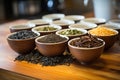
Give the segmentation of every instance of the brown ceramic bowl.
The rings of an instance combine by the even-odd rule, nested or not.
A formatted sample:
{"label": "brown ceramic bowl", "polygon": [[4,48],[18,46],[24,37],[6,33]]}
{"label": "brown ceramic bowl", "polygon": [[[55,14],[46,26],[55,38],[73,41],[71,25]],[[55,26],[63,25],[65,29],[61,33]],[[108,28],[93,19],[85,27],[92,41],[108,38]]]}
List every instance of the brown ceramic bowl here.
{"label": "brown ceramic bowl", "polygon": [[25,39],[10,39],[9,36],[10,36],[16,33],[16,32],[13,33],[9,34],[7,38],[7,41],[10,47],[16,52],[20,54],[27,54],[31,52],[35,47],[35,39],[39,36],[41,35],[38,33],[35,34],[39,35],[33,38]]}
{"label": "brown ceramic bowl", "polygon": [[[61,30],[61,26],[53,25],[42,25],[44,26],[39,26],[32,28],[32,31],[35,32],[39,32],[41,36],[44,35],[45,35],[49,34],[54,33],[59,30]],[[46,30],[48,31],[44,30],[45,31],[41,30],[38,29],[43,29],[47,27],[57,28],[54,30]]]}
{"label": "brown ceramic bowl", "polygon": [[35,28],[35,24],[31,23],[27,24],[19,24],[13,25],[9,27],[10,31],[11,32],[15,32],[23,30],[31,30],[34,26]]}
{"label": "brown ceramic bowl", "polygon": [[100,36],[90,33],[90,31],[88,31],[88,33],[99,38],[103,39],[105,42],[105,50],[107,50],[113,46],[116,41],[118,35],[118,31],[113,29],[110,29],[116,33],[116,34],[108,36]]}
{"label": "brown ceramic bowl", "polygon": [[62,29],[64,29],[68,28],[68,26],[75,23],[74,21],[68,20],[58,20],[54,21],[50,24],[58,25],[62,27]]}
{"label": "brown ceramic bowl", "polygon": [[35,40],[37,48],[41,54],[43,54],[45,56],[54,56],[58,55],[63,54],[63,53],[65,50],[67,46],[65,45],[67,45],[68,37],[64,37],[67,39],[65,41],[54,43],[44,43],[37,41],[40,39],[46,36],[42,36],[35,39]]}
{"label": "brown ceramic bowl", "polygon": [[[83,29],[73,28],[69,29],[63,29],[56,32],[57,35],[61,35],[69,37],[69,39],[71,39],[82,36],[83,35],[87,34],[87,30]],[[81,34],[71,35],[64,35],[60,33],[62,32],[64,32],[62,31],[67,32],[67,30],[76,30],[82,32]]]}
{"label": "brown ceramic bowl", "polygon": [[78,40],[80,38],[73,38],[75,39],[71,39],[68,43],[68,46],[71,54],[82,64],[89,63],[99,58],[101,54],[102,53],[103,53],[105,43],[102,39],[98,39],[102,41],[103,41],[103,45],[99,46],[100,47],[86,48],[80,47],[76,47],[72,45],[71,46],[71,42]]}

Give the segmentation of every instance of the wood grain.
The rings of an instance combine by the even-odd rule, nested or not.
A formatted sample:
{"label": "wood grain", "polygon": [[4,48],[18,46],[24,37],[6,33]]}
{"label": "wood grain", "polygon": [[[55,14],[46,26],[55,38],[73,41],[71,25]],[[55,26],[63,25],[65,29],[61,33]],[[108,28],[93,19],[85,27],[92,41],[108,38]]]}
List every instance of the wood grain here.
{"label": "wood grain", "polygon": [[11,49],[8,44],[6,39],[8,34],[10,33],[9,30],[9,25],[17,24],[22,22],[26,22],[26,20],[20,20],[18,21],[17,21],[1,25],[0,28],[0,68],[4,69],[18,73],[33,77],[45,80],[120,80],[120,45],[116,42],[114,46],[109,50],[104,52],[98,60],[91,64],[87,65],[82,65],[77,62],[77,61],[72,64],[69,66],[64,65],[52,66],[44,66],[44,67],[38,64],[34,64],[25,62],[24,61],[22,62],[16,61],[14,62],[15,57],[16,57],[19,55]]}

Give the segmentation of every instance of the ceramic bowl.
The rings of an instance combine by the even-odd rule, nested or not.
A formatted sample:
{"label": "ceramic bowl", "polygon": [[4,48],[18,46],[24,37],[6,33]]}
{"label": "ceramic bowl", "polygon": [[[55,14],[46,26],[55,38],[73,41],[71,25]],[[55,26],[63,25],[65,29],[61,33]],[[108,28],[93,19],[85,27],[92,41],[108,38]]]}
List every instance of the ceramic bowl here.
{"label": "ceramic bowl", "polygon": [[39,39],[40,39],[46,36],[45,34],[45,36],[41,36],[35,39],[36,44],[37,48],[41,54],[43,54],[45,56],[54,56],[58,55],[63,54],[63,53],[65,50],[67,46],[65,45],[67,45],[68,37],[64,37],[67,39],[65,40],[60,42],[54,43],[44,43],[39,41]]}
{"label": "ceramic bowl", "polygon": [[105,50],[107,50],[113,46],[116,41],[117,37],[119,32],[116,30],[108,28],[112,31],[116,33],[113,35],[106,35],[104,36],[100,34],[101,35],[92,34],[89,29],[88,33],[99,38],[103,39],[104,40],[106,44],[105,45]]}
{"label": "ceramic bowl", "polygon": [[89,30],[93,28],[97,27],[97,25],[93,23],[85,22],[81,22],[79,23],[73,24],[69,26],[70,30],[72,28],[80,28],[84,29]]}
{"label": "ceramic bowl", "polygon": [[[71,39],[82,36],[83,35],[87,34],[87,30],[83,29],[79,29],[74,28],[70,29],[63,29],[56,32],[57,35],[63,35],[69,37],[69,39]],[[81,34],[75,34],[73,35],[69,34],[71,35],[61,34],[61,32],[65,31],[63,32],[67,32],[67,30],[72,30],[70,31],[76,30],[82,32]]]}
{"label": "ceramic bowl", "polygon": [[36,25],[37,26],[45,25],[49,25],[52,21],[53,20],[45,19],[35,19],[33,20],[29,20],[28,23],[32,23]]}
{"label": "ceramic bowl", "polygon": [[[55,33],[56,31],[61,30],[61,26],[53,25],[42,25],[44,26],[39,26],[32,28],[32,31],[34,32],[38,32],[42,35],[40,36],[45,35],[52,33]],[[46,31],[40,30],[38,29],[42,29],[47,28],[48,27],[57,28],[54,30],[46,30],[48,31],[44,30]]]}
{"label": "ceramic bowl", "polygon": [[59,20],[65,16],[64,14],[60,13],[56,13],[52,14],[48,14],[43,16],[42,18],[44,19],[48,19],[53,21],[58,20]]}
{"label": "ceramic bowl", "polygon": [[79,21],[85,18],[83,15],[67,15],[63,18],[62,19],[68,20],[72,20],[76,23],[81,22]]}
{"label": "ceramic bowl", "polygon": [[17,33],[15,32],[10,34],[9,34],[7,38],[7,41],[10,47],[16,52],[20,54],[27,54],[31,52],[35,47],[35,39],[39,36],[41,35],[38,33],[36,33],[38,36],[32,38],[26,39],[14,39],[8,38],[12,35]]}
{"label": "ceramic bowl", "polygon": [[106,20],[102,18],[86,18],[82,20],[81,21],[93,23],[97,24],[98,25],[107,23],[106,22]]}
{"label": "ceramic bowl", "polygon": [[50,24],[58,25],[62,27],[62,29],[64,29],[68,28],[68,26],[75,23],[74,21],[68,20],[58,20],[54,21]]}
{"label": "ceramic bowl", "polygon": [[98,39],[104,42],[103,43],[101,46],[90,48],[78,47],[71,45],[72,42],[80,39],[78,38],[73,38],[75,39],[71,39],[68,43],[68,46],[71,54],[82,64],[90,63],[97,59],[101,56],[101,53],[103,53],[105,43],[102,39]]}
{"label": "ceramic bowl", "polygon": [[20,31],[23,30],[31,30],[34,26],[35,28],[35,24],[31,23],[27,24],[19,24],[13,25],[9,27],[11,33],[14,32]]}

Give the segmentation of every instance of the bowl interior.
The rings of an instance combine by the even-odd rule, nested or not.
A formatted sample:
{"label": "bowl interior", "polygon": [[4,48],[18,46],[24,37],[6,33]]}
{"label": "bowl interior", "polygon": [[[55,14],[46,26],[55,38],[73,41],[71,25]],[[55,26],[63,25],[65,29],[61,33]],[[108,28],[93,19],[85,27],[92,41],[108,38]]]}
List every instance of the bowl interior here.
{"label": "bowl interior", "polygon": [[89,29],[97,27],[97,25],[93,23],[85,22],[81,22],[79,23],[70,25],[69,28],[80,28],[85,29]]}
{"label": "bowl interior", "polygon": [[84,16],[80,15],[68,15],[66,16],[62,19],[74,20],[80,20],[86,18]]}
{"label": "bowl interior", "polygon": [[102,47],[106,44],[105,43],[102,39],[98,38],[98,40],[102,41],[103,43],[101,46],[95,47],[90,48],[78,47],[71,45],[71,42],[81,39],[79,38],[73,38],[75,39],[70,39],[72,40],[68,41],[68,45],[73,48],[76,49],[81,49],[86,50],[90,50]]}
{"label": "bowl interior", "polygon": [[64,30],[64,32],[68,30],[76,30],[82,32],[81,34],[71,35],[65,35],[63,36],[68,36],[69,37],[74,36],[78,36],[87,34],[87,30],[75,28],[70,28],[72,29],[63,29],[56,32],[57,36],[58,35],[64,35],[63,34],[60,33],[63,32]]}
{"label": "bowl interior", "polygon": [[[54,32],[59,30],[62,29],[61,26],[55,25],[45,25],[43,26],[39,26],[32,28],[32,31],[35,32],[40,32],[44,33],[49,32]],[[48,27],[57,28],[54,30],[52,30],[44,31],[38,29],[44,28]]]}

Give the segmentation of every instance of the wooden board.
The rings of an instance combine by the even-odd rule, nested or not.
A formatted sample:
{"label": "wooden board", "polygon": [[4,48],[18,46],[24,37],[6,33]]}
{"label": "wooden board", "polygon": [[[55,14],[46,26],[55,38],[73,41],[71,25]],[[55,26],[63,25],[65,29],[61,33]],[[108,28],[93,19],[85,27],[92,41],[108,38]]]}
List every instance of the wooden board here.
{"label": "wooden board", "polygon": [[4,24],[0,26],[0,68],[11,71],[19,73],[25,75],[41,79],[46,80],[120,80],[120,44],[116,43],[115,44],[111,49],[105,52],[101,55],[100,59],[99,59],[95,62],[89,65],[82,65],[77,62],[75,62],[69,66],[64,65],[52,66],[47,66],[42,67],[42,66],[38,64],[34,64],[25,62],[21,62],[17,61],[14,62],[15,57],[16,57],[19,55],[11,49],[8,44],[6,39],[8,34],[10,33],[8,28],[10,25],[17,24],[22,22],[26,22],[26,20],[20,20],[13,22]]}

